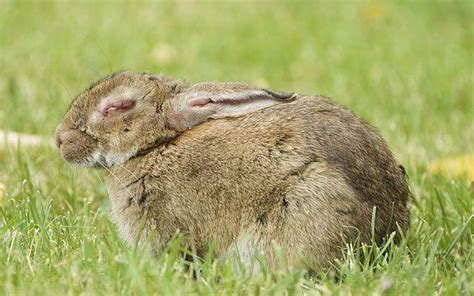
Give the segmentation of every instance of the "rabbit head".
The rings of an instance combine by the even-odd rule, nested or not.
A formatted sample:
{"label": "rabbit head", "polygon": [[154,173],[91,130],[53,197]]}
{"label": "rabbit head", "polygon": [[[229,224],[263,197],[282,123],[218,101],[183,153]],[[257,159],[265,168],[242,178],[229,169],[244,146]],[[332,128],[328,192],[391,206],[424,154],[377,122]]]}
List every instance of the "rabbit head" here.
{"label": "rabbit head", "polygon": [[279,93],[241,83],[225,83],[207,82],[190,85],[183,81],[162,76],[126,71],[113,74],[95,83],[77,97],[70,107],[56,131],[56,143],[64,159],[72,164],[80,166],[103,166],[110,167],[116,164],[120,164],[139,154],[143,154],[152,149],[170,141],[184,131],[209,120],[216,118],[241,116],[277,104],[293,100],[297,96],[292,93]]}

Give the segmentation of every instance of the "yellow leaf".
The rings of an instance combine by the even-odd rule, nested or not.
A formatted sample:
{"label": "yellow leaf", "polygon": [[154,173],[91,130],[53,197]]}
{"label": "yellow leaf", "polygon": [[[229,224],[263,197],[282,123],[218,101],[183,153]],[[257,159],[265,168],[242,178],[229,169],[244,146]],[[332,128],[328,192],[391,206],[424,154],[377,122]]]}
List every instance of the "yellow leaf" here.
{"label": "yellow leaf", "polygon": [[168,65],[174,62],[177,55],[176,52],[175,48],[170,44],[166,43],[158,43],[154,48],[151,53],[152,58],[161,65]]}
{"label": "yellow leaf", "polygon": [[439,159],[432,162],[429,166],[429,172],[434,173],[440,173],[448,175],[455,177],[466,175],[470,181],[474,181],[474,154],[469,155],[462,155],[445,158]]}
{"label": "yellow leaf", "polygon": [[381,4],[373,2],[375,3],[370,3],[363,6],[359,9],[359,16],[361,20],[365,22],[370,23],[376,22],[383,19],[384,17],[385,11],[384,7]]}

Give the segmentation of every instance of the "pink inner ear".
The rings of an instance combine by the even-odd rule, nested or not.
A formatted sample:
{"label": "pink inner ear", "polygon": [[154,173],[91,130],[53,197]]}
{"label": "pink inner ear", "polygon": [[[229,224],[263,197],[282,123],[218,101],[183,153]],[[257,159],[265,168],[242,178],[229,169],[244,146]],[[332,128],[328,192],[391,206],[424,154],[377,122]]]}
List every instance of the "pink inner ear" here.
{"label": "pink inner ear", "polygon": [[190,106],[203,106],[211,102],[211,100],[212,99],[203,97],[204,98],[199,97],[197,98],[191,99],[188,104]]}
{"label": "pink inner ear", "polygon": [[135,100],[127,99],[122,99],[124,100],[119,100],[108,103],[104,106],[100,107],[99,111],[104,117],[108,117],[119,114],[134,108],[136,104]]}

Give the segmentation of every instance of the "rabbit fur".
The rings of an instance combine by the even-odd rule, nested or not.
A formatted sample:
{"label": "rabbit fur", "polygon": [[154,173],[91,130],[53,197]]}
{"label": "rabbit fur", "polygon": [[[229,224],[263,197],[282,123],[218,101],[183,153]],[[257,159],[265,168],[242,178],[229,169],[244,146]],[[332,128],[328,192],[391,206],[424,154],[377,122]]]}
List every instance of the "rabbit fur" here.
{"label": "rabbit fur", "polygon": [[129,243],[149,239],[158,254],[178,230],[184,246],[203,256],[211,244],[219,256],[237,255],[248,264],[260,255],[270,267],[279,267],[279,256],[283,256],[288,266],[312,269],[327,266],[342,254],[343,242],[371,242],[372,235],[379,244],[389,233],[396,232],[395,240],[400,238],[399,230],[407,230],[409,191],[405,177],[383,139],[366,123],[349,111],[323,96],[305,96],[292,93],[281,93],[241,83],[206,82],[190,85],[184,81],[159,75],[123,71],[102,79],[80,94],[70,107],[56,133],[56,142],[64,159],[77,166],[106,167],[110,172],[107,183],[111,204],[111,215],[122,237]]}

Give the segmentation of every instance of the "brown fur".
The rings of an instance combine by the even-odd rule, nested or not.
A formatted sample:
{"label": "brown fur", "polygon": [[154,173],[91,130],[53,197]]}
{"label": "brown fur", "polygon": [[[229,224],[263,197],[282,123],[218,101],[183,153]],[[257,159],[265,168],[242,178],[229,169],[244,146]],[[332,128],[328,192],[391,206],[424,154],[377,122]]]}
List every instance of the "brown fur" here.
{"label": "brown fur", "polygon": [[[96,166],[100,162],[111,169],[108,185],[111,201],[113,219],[125,241],[133,242],[150,234],[156,250],[160,250],[178,229],[183,236],[184,244],[203,255],[210,244],[215,245],[218,255],[226,256],[237,252],[243,261],[250,262],[254,256],[263,256],[271,266],[279,266],[274,246],[282,246],[289,266],[313,268],[326,265],[341,253],[342,240],[370,242],[372,213],[376,207],[375,239],[379,242],[388,234],[397,230],[397,223],[403,231],[408,225],[407,203],[409,192],[404,176],[383,139],[370,127],[352,113],[321,96],[298,96],[264,90],[269,97],[263,99],[269,104],[250,111],[220,118],[220,110],[201,118],[202,109],[185,118],[177,107],[179,98],[186,98],[201,90],[214,96],[244,91],[261,96],[261,90],[245,84],[204,83],[189,87],[185,82],[154,75],[120,72],[100,81],[80,95],[72,105],[57,131],[57,143],[65,160],[79,165]],[[96,110],[101,101],[115,91],[119,96],[127,91],[118,86],[130,86],[129,95],[137,99],[136,108],[112,118],[101,118]],[[246,103],[253,95],[248,95],[242,102]],[[191,117],[188,126],[181,124]]]}

